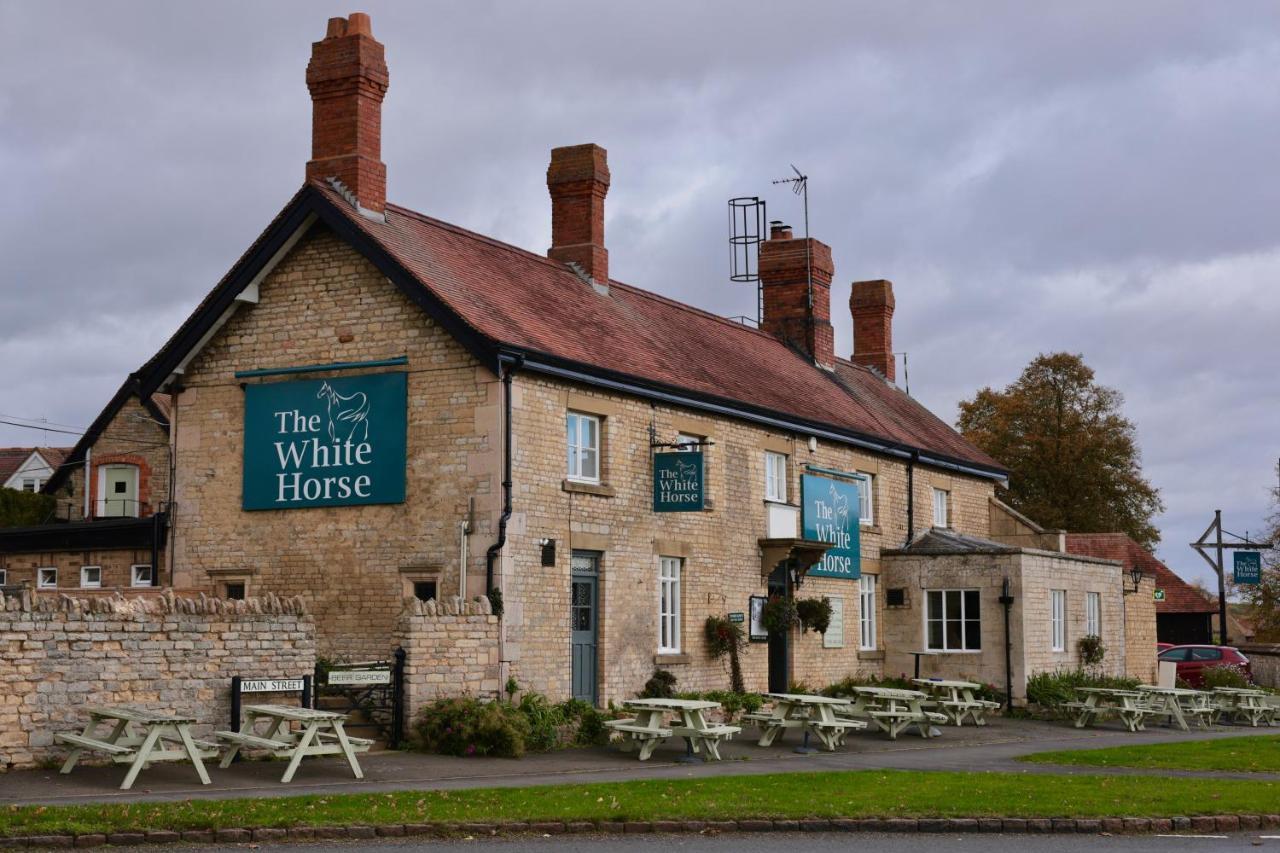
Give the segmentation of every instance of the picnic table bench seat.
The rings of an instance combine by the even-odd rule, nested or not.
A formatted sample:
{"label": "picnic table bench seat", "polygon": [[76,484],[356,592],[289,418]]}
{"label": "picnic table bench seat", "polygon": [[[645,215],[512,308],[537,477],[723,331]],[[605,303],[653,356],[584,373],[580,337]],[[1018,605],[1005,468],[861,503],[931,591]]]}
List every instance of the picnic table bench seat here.
{"label": "picnic table bench seat", "polygon": [[190,760],[202,784],[211,784],[202,760],[217,755],[217,746],[193,739],[189,727],[196,721],[189,717],[165,715],[141,709],[126,707],[93,706],[88,708],[89,722],[80,733],[66,732],[53,734],[54,742],[70,747],[70,752],[60,769],[60,774],[70,774],[85,751],[105,752],[113,763],[128,764],[129,768],[121,785],[122,790],[130,789],[141,771],[156,763]]}
{"label": "picnic table bench seat", "polygon": [[60,743],[103,752],[113,755],[125,755],[134,752],[134,747],[111,743],[86,736],[69,733],[59,733],[54,736],[55,741]]}
{"label": "picnic table bench seat", "polygon": [[218,739],[246,746],[271,750],[289,750],[293,745],[292,740],[283,740],[258,736],[250,733],[226,731],[217,731],[213,734]]}
{"label": "picnic table bench seat", "polygon": [[655,728],[647,726],[638,725],[634,719],[620,720],[608,721],[605,725],[614,731],[627,733],[634,738],[659,738],[663,739],[671,737],[673,733],[671,728]]}
{"label": "picnic table bench seat", "polygon": [[760,712],[744,713],[739,719],[743,722],[757,723],[758,724],[767,723],[773,719],[772,715]]}

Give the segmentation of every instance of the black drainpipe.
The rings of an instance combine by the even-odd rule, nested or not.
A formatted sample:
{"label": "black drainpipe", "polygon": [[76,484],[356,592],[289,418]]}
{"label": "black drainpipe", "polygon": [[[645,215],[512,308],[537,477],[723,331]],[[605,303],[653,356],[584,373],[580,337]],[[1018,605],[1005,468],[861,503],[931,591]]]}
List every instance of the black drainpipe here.
{"label": "black drainpipe", "polygon": [[486,555],[486,595],[494,590],[494,568],[497,555],[505,545],[507,525],[512,513],[512,501],[511,400],[511,379],[513,372],[523,364],[523,358],[519,356],[509,356],[499,355],[499,370],[503,387],[503,507],[498,524],[498,535],[496,540],[488,549]]}
{"label": "black drainpipe", "polygon": [[907,461],[907,514],[906,518],[907,524],[907,533],[905,547],[910,545],[914,537],[914,469],[919,457],[918,451],[913,451]]}
{"label": "black drainpipe", "polygon": [[1010,628],[1010,611],[1014,599],[1010,592],[1009,580],[1006,576],[1003,581],[1002,592],[999,602],[1003,605],[1004,619],[1005,647],[1006,691],[1006,711],[1012,711],[1012,667],[1011,663],[1012,647]]}

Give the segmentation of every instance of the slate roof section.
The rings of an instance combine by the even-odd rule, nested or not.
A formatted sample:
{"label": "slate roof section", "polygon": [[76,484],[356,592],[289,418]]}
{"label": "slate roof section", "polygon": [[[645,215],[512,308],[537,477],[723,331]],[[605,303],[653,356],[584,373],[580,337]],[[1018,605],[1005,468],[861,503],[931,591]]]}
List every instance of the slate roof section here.
{"label": "slate roof section", "polygon": [[1067,533],[1066,544],[1069,553],[1085,555],[1120,561],[1126,573],[1138,566],[1146,574],[1156,576],[1156,588],[1164,590],[1165,600],[1155,602],[1156,613],[1217,613],[1216,603],[1195,587],[1185,582],[1151,553],[1122,532],[1107,533]]}
{"label": "slate roof section", "polygon": [[938,528],[930,528],[919,534],[905,548],[883,551],[883,555],[942,555],[965,554],[1015,554],[1022,553],[1022,548],[978,537],[958,533],[954,531]]}
{"label": "slate roof section", "polygon": [[870,370],[842,360],[832,376],[770,334],[611,279],[607,295],[596,291],[564,264],[389,203],[385,223],[358,215],[329,187],[320,190],[468,324],[490,340],[528,352],[546,354],[590,368],[619,372],[642,380],[850,429],[1001,472],[1001,466],[913,399]]}

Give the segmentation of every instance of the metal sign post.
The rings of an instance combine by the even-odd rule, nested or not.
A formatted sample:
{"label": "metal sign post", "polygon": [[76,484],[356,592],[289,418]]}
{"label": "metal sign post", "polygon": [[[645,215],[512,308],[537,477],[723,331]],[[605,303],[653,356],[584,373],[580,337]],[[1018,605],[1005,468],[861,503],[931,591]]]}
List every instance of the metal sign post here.
{"label": "metal sign post", "polygon": [[[1271,542],[1262,543],[1249,541],[1248,536],[1242,537],[1232,534],[1244,542],[1224,542],[1221,518],[1221,510],[1215,510],[1215,518],[1199,539],[1190,546],[1205,559],[1214,570],[1218,578],[1218,595],[1220,630],[1220,642],[1225,645],[1229,642],[1227,623],[1227,609],[1224,562],[1223,555],[1225,549],[1240,549],[1250,551],[1258,551],[1273,547]],[[1215,535],[1213,541],[1209,542],[1210,533]],[[1212,558],[1208,552],[1210,548],[1215,553]]]}

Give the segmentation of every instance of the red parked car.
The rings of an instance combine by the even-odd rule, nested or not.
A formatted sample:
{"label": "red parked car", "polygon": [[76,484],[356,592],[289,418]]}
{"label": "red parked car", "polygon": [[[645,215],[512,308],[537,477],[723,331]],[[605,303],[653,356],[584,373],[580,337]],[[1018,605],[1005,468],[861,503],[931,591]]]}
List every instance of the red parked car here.
{"label": "red parked car", "polygon": [[1238,668],[1251,683],[1253,679],[1249,659],[1236,648],[1224,646],[1200,645],[1184,645],[1173,647],[1160,652],[1158,656],[1160,661],[1171,661],[1177,664],[1177,676],[1195,688],[1203,687],[1203,671],[1209,667],[1229,665]]}

